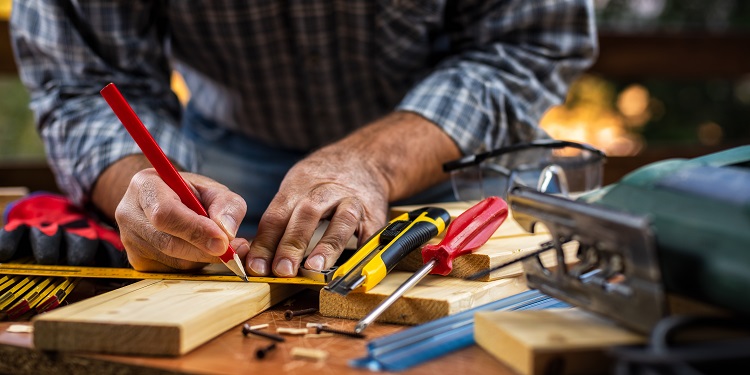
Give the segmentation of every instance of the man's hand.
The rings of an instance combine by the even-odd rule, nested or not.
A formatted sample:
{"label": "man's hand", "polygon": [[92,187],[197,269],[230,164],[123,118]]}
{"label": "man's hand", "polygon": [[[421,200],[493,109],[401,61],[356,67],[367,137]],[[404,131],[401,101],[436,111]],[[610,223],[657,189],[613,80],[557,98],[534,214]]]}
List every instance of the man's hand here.
{"label": "man's hand", "polygon": [[408,197],[444,179],[445,175],[441,168],[443,163],[460,155],[458,148],[446,134],[435,125],[416,114],[397,112],[363,128],[342,140],[319,150],[297,164],[289,171],[272,201],[260,221],[257,236],[252,242],[246,269],[250,275],[263,276],[273,273],[277,276],[290,277],[296,274],[311,238],[322,219],[331,220],[324,234],[308,256],[306,269],[325,270],[334,264],[352,235],[356,234],[360,242],[364,242],[387,222],[388,202]]}
{"label": "man's hand", "polygon": [[[204,206],[209,216],[205,217],[194,212],[182,203],[176,193],[170,189],[153,168],[139,170],[143,165],[143,156],[132,156],[117,162],[104,172],[94,191],[94,201],[102,208],[112,207],[114,202],[119,202],[113,212],[120,231],[121,240],[125,246],[130,264],[137,270],[167,272],[177,270],[197,269],[210,262],[219,262],[218,256],[225,252],[230,242],[240,257],[244,257],[249,249],[248,241],[235,237],[239,224],[244,217],[246,209],[245,201],[238,195],[230,191],[224,186],[206,177],[189,173],[181,174]],[[128,182],[123,196],[121,190],[126,178]],[[122,171],[138,171],[132,175]]]}

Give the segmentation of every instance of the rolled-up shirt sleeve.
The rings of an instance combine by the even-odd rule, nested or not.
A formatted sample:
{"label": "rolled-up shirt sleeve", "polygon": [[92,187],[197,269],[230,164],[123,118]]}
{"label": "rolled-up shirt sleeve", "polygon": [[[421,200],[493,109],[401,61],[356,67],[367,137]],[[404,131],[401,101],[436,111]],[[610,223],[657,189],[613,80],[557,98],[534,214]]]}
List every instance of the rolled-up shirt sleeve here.
{"label": "rolled-up shirt sleeve", "polygon": [[20,77],[31,93],[31,107],[46,150],[48,162],[55,175],[59,188],[75,202],[82,205],[87,203],[92,187],[101,173],[115,161],[141,151],[98,92],[109,83],[115,83],[169,158],[188,170],[196,169],[195,153],[190,143],[183,138],[179,131],[180,104],[170,87],[170,70],[165,51],[165,33],[157,1],[129,1],[125,2],[14,0],[11,18],[11,36]]}
{"label": "rolled-up shirt sleeve", "polygon": [[517,0],[513,1],[458,1],[456,9],[446,16],[450,26],[448,36],[451,53],[409,91],[396,109],[418,113],[441,127],[456,143],[465,155],[517,142],[533,140],[547,135],[538,126],[539,120],[548,108],[563,101],[570,83],[593,63],[598,51],[593,5],[590,0]]}

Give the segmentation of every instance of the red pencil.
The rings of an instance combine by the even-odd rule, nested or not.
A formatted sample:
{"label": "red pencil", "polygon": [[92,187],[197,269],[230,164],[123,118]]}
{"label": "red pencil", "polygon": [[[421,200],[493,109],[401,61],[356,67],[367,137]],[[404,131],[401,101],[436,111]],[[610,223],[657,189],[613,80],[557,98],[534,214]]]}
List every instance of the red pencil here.
{"label": "red pencil", "polygon": [[[101,94],[125,127],[162,179],[180,198],[183,203],[198,214],[209,217],[205,209],[184,180],[172,164],[117,88],[114,83],[110,83],[101,90]],[[219,257],[225,265],[243,280],[248,281],[247,277],[238,255],[230,245],[225,253]]]}

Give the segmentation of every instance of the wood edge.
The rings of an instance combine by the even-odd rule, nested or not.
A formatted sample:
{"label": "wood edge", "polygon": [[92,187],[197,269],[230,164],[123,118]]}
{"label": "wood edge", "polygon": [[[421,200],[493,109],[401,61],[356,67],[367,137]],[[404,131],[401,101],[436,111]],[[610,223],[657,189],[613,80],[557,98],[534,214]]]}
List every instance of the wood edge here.
{"label": "wood edge", "polygon": [[499,329],[492,318],[495,312],[478,312],[474,314],[474,336],[476,344],[485,351],[501,362],[515,371],[522,375],[529,375],[531,367],[530,358],[527,348],[523,348],[523,343],[519,342],[516,338]]}

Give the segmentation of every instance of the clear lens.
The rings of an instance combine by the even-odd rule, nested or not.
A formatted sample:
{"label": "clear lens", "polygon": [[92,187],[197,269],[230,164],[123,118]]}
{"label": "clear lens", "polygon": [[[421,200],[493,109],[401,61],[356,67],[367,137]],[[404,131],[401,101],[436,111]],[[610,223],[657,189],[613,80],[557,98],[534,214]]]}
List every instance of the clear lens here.
{"label": "clear lens", "polygon": [[490,158],[478,165],[464,168],[451,172],[454,190],[457,199],[467,201],[480,200],[488,196],[495,195],[506,198],[511,181],[539,189],[547,193],[565,195],[579,194],[601,187],[604,159],[602,155],[586,150],[573,147],[552,148],[546,147],[535,147]]}

